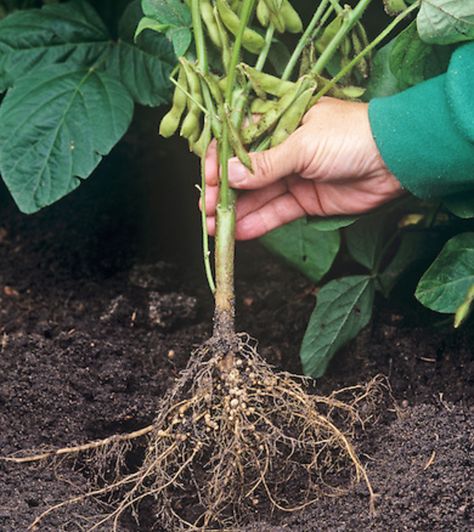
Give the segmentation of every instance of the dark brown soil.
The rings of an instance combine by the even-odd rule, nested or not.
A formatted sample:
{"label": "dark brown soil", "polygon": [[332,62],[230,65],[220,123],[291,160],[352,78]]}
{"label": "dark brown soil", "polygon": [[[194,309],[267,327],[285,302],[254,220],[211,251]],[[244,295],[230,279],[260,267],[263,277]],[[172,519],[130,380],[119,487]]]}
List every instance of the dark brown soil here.
{"label": "dark brown soil", "polygon": [[[3,201],[0,228],[0,454],[4,455],[27,448],[70,445],[149,425],[161,396],[187,361],[190,351],[209,336],[212,308],[201,267],[194,251],[169,261],[170,240],[190,238],[186,230],[180,237],[162,230],[157,240],[142,237],[144,223],[148,228],[154,216],[136,215],[144,207],[139,198],[149,185],[143,179],[130,188],[125,170],[122,175],[92,181],[60,204],[30,218],[18,214],[8,199]],[[379,495],[377,517],[369,517],[367,495],[362,485],[345,497],[323,500],[305,512],[287,516],[253,515],[256,531],[452,530],[465,532],[474,528],[473,482],[474,430],[472,322],[457,334],[444,326],[429,327],[412,301],[392,308],[380,300],[372,325],[334,361],[327,377],[320,382],[322,392],[366,381],[380,372],[389,378],[395,403],[381,414],[378,424],[360,437],[357,448],[365,457],[373,487]],[[298,373],[298,349],[314,299],[311,283],[281,265],[255,243],[238,247],[238,326],[260,340],[260,354],[278,366]],[[90,469],[59,464],[54,471],[46,465],[22,466],[0,463],[0,531],[24,531],[41,510],[76,493],[74,486],[89,483]],[[77,514],[93,516],[103,509],[91,501],[79,509],[72,507],[63,516],[51,516],[39,530],[79,530]],[[144,511],[139,524],[123,523],[123,530],[154,531],[151,514]],[[198,228],[191,225],[189,233],[198,239]]]}

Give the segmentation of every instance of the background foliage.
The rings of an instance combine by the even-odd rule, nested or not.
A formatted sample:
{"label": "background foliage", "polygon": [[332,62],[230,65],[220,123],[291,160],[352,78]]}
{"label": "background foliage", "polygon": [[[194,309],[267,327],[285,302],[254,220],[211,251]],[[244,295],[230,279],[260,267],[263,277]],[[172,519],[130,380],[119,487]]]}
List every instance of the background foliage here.
{"label": "background foliage", "polygon": [[[180,0],[104,1],[71,0],[67,2],[23,0],[2,0],[0,4],[0,93],[4,94],[0,107],[0,173],[20,210],[25,213],[33,213],[68,194],[87,178],[128,129],[135,105],[157,106],[169,102],[171,91],[169,76],[176,63],[176,58],[192,48],[189,11]],[[456,315],[455,325],[459,326],[468,316],[474,297],[474,195],[463,194],[428,203],[409,198],[358,220],[349,217],[326,220],[302,219],[272,232],[261,240],[265,245],[316,283],[323,281],[301,350],[304,371],[316,377],[322,375],[333,355],[370,322],[376,293],[388,298],[403,273],[415,265],[426,265],[414,295],[426,307],[437,312]],[[383,43],[371,60],[370,75],[364,83],[364,99],[391,95],[446,71],[453,48],[474,38],[474,3],[449,0],[421,0],[418,15],[393,39]],[[385,0],[386,10],[391,16],[406,8],[405,0]],[[330,269],[338,257],[344,257],[346,274],[337,278]],[[281,43],[281,54],[273,58],[274,66],[289,53]],[[296,3],[297,8],[309,9],[305,2]]]}

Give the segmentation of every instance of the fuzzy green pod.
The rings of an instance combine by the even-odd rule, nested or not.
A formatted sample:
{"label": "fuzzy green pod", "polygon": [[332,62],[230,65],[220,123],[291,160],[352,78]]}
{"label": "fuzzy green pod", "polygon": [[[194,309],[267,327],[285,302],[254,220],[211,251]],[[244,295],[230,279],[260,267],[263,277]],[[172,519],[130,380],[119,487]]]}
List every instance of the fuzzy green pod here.
{"label": "fuzzy green pod", "polygon": [[222,104],[224,100],[224,95],[220,85],[220,80],[212,73],[209,72],[205,74],[201,74],[202,78],[207,85],[214,100],[218,106]]}
{"label": "fuzzy green pod", "polygon": [[286,31],[297,34],[303,32],[303,24],[301,19],[299,15],[288,0],[283,0],[281,6],[280,13],[284,23]]}
{"label": "fuzzy green pod", "polygon": [[[350,36],[352,44],[353,51],[353,55],[356,56],[363,51],[364,48],[360,39],[356,32],[352,31]],[[364,57],[359,60],[355,66],[357,70],[362,76],[363,78],[367,78],[369,74],[369,64],[367,59],[368,58]]]}
{"label": "fuzzy green pod", "polygon": [[285,29],[285,22],[284,18],[281,13],[281,0],[263,0],[266,4],[269,14],[270,21],[279,33],[284,33]]}
{"label": "fuzzy green pod", "polygon": [[314,43],[311,43],[304,48],[301,58],[299,70],[299,78],[310,73],[312,67],[315,62],[315,50]]}
{"label": "fuzzy green pod", "polygon": [[202,100],[200,78],[185,58],[181,58],[180,61],[185,72],[188,86],[188,91],[192,98],[187,98],[187,102],[188,112],[183,121],[180,132],[180,135],[192,142],[196,142],[200,135],[200,121]]}
{"label": "fuzzy green pod", "polygon": [[269,27],[270,19],[270,12],[265,1],[266,0],[259,0],[258,5],[257,3],[256,13],[257,19],[261,25],[265,28]]}
{"label": "fuzzy green pod", "polygon": [[244,146],[241,138],[237,130],[232,123],[232,121],[226,112],[226,121],[229,133],[229,140],[232,148],[236,156],[243,165],[253,172],[251,159],[247,151]]}
{"label": "fuzzy green pod", "polygon": [[198,139],[195,143],[190,142],[190,147],[193,152],[194,153],[201,158],[204,156],[210,143],[212,135],[211,125],[211,121],[209,119],[205,119],[203,129]]}
{"label": "fuzzy green pod", "polygon": [[[240,24],[239,16],[232,10],[226,0],[216,0],[216,6],[223,24],[234,36],[237,35]],[[257,54],[261,51],[265,44],[265,39],[259,34],[250,28],[246,28],[243,35],[242,42],[242,46],[251,53]]]}
{"label": "fuzzy green pod", "polygon": [[308,78],[303,78],[293,85],[292,88],[281,98],[275,107],[264,114],[258,122],[250,123],[242,132],[241,137],[244,145],[248,145],[255,141],[275,126],[283,114],[294,102],[299,95],[313,84]]}
{"label": "fuzzy green pod", "polygon": [[187,139],[190,143],[190,145],[194,144],[198,139],[201,133],[200,116],[200,110],[198,113],[195,109],[191,109],[187,114],[182,123],[180,133],[182,137]]}
{"label": "fuzzy green pod", "polygon": [[222,41],[218,26],[217,25],[214,14],[214,11],[210,0],[201,0],[199,5],[202,19],[207,33],[209,37],[212,42],[218,49],[222,49]]}
{"label": "fuzzy green pod", "polygon": [[187,77],[184,68],[180,65],[177,83],[173,96],[172,104],[171,108],[161,121],[159,131],[160,135],[166,138],[171,137],[176,131],[179,125],[183,113],[186,107],[187,97],[182,89],[187,90]]}
{"label": "fuzzy green pod", "polygon": [[229,42],[228,35],[221,20],[219,13],[216,6],[214,6],[213,11],[214,18],[216,23],[220,38],[221,42],[221,52],[222,64],[227,72],[227,66],[230,62],[231,56],[231,52]]}
{"label": "fuzzy green pod", "polygon": [[264,93],[279,97],[282,97],[290,91],[295,88],[296,84],[290,81],[284,81],[279,78],[257,70],[243,63],[242,69],[252,85],[256,93],[259,94]]}
{"label": "fuzzy green pod", "polygon": [[314,92],[314,87],[305,90],[283,114],[280,119],[272,135],[271,142],[272,147],[282,143],[298,127],[303,117],[306,112]]}
{"label": "fuzzy green pod", "polygon": [[269,112],[274,109],[278,105],[278,101],[272,100],[265,100],[257,98],[252,101],[250,106],[250,110],[252,114],[264,114]]}

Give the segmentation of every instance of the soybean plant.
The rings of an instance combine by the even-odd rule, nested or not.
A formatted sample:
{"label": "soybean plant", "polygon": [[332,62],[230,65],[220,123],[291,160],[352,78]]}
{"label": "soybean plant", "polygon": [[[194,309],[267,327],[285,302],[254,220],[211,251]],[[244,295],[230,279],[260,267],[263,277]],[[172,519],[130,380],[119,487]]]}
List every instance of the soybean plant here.
{"label": "soybean plant", "polygon": [[[324,397],[308,392],[309,381],[273,369],[258,354],[255,341],[246,334],[234,332],[234,246],[236,193],[229,187],[227,167],[230,157],[236,156],[251,170],[249,152],[280,143],[297,128],[305,112],[325,94],[352,95],[351,86],[366,77],[371,51],[413,7],[406,10],[373,41],[369,43],[360,19],[371,0],[360,0],[354,8],[341,7],[336,0],[320,0],[306,29],[289,0],[189,0],[195,47],[180,58],[172,78],[175,86],[172,108],[161,121],[160,133],[168,138],[178,130],[201,160],[203,204],[205,200],[205,155],[212,137],[216,138],[221,169],[217,214],[214,273],[210,264],[205,217],[203,213],[203,250],[208,281],[215,298],[213,337],[191,354],[188,365],[158,406],[154,423],[134,433],[47,454],[53,456],[99,448],[107,459],[120,463],[131,439],[146,438],[146,451],[141,468],[92,493],[96,496],[120,489],[122,497],[112,512],[95,524],[94,529],[109,521],[116,530],[121,514],[149,496],[158,522],[168,530],[242,526],[256,510],[296,511],[316,501],[321,494],[341,495],[350,485],[331,484],[338,471],[352,471],[351,480],[365,482],[372,508],[374,495],[365,469],[350,440],[357,426],[362,425],[376,403],[379,383],[375,381]],[[303,33],[281,72],[269,66],[270,53],[278,33]],[[49,512],[72,502],[66,501],[43,513],[33,524],[37,525]],[[331,78],[333,64],[339,64],[339,72]],[[357,407],[365,403],[364,418]],[[260,113],[260,120],[252,121],[253,113]],[[299,489],[287,489],[291,483]]]}

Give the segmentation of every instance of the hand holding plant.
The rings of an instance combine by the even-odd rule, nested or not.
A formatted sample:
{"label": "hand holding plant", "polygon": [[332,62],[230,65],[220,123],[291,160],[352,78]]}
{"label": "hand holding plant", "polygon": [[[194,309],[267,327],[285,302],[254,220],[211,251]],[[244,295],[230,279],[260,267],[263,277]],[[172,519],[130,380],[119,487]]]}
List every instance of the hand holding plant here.
{"label": "hand holding plant", "polygon": [[[284,143],[265,151],[250,154],[253,174],[236,159],[229,160],[229,181],[231,186],[243,191],[239,196],[236,204],[237,214],[236,238],[244,240],[258,237],[282,225],[306,215],[324,216],[360,214],[371,210],[399,196],[402,192],[400,184],[388,170],[382,160],[370,130],[366,104],[329,98],[324,98],[307,112],[301,125]],[[210,147],[206,163],[206,178],[207,184],[206,209],[208,217],[208,229],[211,235],[215,233],[215,219],[218,194],[218,164],[215,142]]]}

